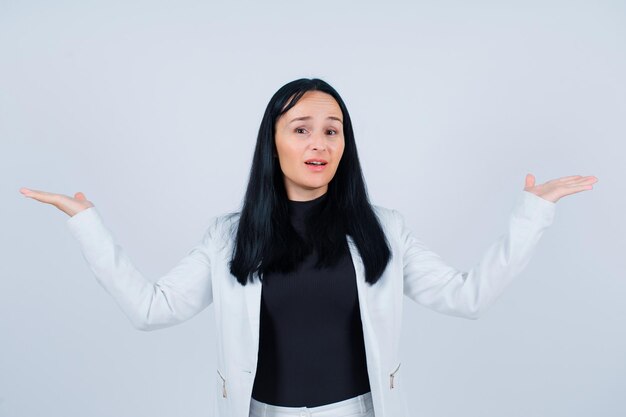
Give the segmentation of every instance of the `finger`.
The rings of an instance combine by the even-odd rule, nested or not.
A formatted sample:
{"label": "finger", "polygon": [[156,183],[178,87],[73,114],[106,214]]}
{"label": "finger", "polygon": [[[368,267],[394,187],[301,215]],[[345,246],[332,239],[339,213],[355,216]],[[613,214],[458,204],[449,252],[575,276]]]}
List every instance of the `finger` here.
{"label": "finger", "polygon": [[585,189],[591,189],[592,187],[592,185],[590,184],[586,184],[582,185],[578,184],[579,185],[565,185],[563,189],[568,190],[568,192],[572,190],[584,188]]}
{"label": "finger", "polygon": [[31,197],[39,192],[38,190],[35,190],[24,187],[21,187],[19,191],[24,195],[28,197]]}
{"label": "finger", "polygon": [[567,195],[576,193],[584,191],[592,190],[593,189],[593,185],[589,184],[585,185],[583,185],[573,186],[561,189],[564,193],[564,195]]}
{"label": "finger", "polygon": [[41,202],[52,204],[58,198],[59,194],[51,193],[39,190],[35,190],[24,188],[19,190],[27,197],[29,197]]}
{"label": "finger", "polygon": [[592,184],[598,181],[597,177],[591,176],[581,178],[566,182],[565,185],[569,185],[567,186],[573,185],[588,184]]}
{"label": "finger", "polygon": [[569,176],[563,177],[549,181],[548,182],[548,183],[555,182],[562,182],[577,179],[582,178],[582,176],[578,175],[572,175],[574,176]]}

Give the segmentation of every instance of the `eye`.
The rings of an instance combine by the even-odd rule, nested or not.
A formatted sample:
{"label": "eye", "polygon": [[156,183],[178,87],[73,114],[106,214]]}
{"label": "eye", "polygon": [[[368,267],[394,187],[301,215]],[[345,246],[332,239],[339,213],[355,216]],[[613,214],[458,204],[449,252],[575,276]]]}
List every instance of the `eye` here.
{"label": "eye", "polygon": [[302,131],[305,129],[301,128],[297,128],[295,129],[296,133],[301,133],[298,131]]}
{"label": "eye", "polygon": [[334,135],[337,135],[337,131],[333,129],[332,129],[328,131],[330,132],[334,132],[333,136]]}

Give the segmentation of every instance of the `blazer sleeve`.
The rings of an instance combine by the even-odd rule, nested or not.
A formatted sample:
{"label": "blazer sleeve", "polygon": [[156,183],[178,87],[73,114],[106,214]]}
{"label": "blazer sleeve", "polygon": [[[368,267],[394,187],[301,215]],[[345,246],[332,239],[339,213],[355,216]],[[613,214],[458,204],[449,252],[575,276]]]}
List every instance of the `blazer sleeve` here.
{"label": "blazer sleeve", "polygon": [[400,213],[393,209],[400,225],[400,242],[403,261],[403,293],[417,303],[444,314],[475,319],[496,300],[510,283],[527,265],[543,233],[553,222],[556,204],[525,190],[519,196],[509,219],[507,232],[490,245],[477,263],[468,271],[461,271],[446,263],[439,255],[428,249],[424,243],[416,238],[412,231],[406,226],[404,218]]}
{"label": "blazer sleeve", "polygon": [[182,322],[192,317],[212,303],[213,297],[211,280],[209,248],[216,223],[216,217],[212,218],[209,226],[201,239],[171,270],[154,282],[149,281],[134,265],[122,247],[116,243],[112,234],[107,228],[95,207],[91,207],[77,213],[66,221],[67,227],[78,242],[84,257],[99,283],[113,297],[135,328],[142,330],[152,330],[171,326]]}

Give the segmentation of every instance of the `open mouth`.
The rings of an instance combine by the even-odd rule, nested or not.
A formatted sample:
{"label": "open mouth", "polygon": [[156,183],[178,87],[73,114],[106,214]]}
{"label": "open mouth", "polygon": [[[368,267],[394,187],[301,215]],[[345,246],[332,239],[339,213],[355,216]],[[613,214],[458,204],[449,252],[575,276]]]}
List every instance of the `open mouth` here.
{"label": "open mouth", "polygon": [[315,161],[304,162],[307,166],[307,168],[311,171],[319,172],[324,170],[326,165],[327,165],[327,162]]}

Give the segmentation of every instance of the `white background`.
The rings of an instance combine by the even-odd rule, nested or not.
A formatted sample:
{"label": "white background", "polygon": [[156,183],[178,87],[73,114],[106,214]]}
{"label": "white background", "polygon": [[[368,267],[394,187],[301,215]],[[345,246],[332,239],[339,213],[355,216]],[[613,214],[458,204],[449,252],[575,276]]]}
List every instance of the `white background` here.
{"label": "white background", "polygon": [[212,408],[215,365],[214,315],[212,307],[179,326],[152,332],[136,331],[107,293],[98,285],[65,225],[66,214],[20,195],[20,186],[72,195],[81,190],[96,205],[116,239],[150,280],[157,280],[199,240],[210,216],[240,208],[260,120],[271,96],[281,85],[301,77],[320,77],[340,91],[350,113],[372,203],[400,210],[420,238],[456,268],[470,269],[490,244],[506,231],[508,216],[529,172],[540,182],[568,175],[594,175],[600,179],[594,189],[562,198],[557,204],[554,224],[546,231],[530,264],[501,298],[476,322],[439,314],[406,300],[401,354],[405,385],[414,416],[445,417],[626,416],[626,323],[624,153],[626,102],[626,5],[620,1],[438,1],[422,2],[308,1],[211,2],[191,1],[0,1],[0,175],[2,218],[0,278],[0,415],[14,417],[53,416],[208,416]]}

